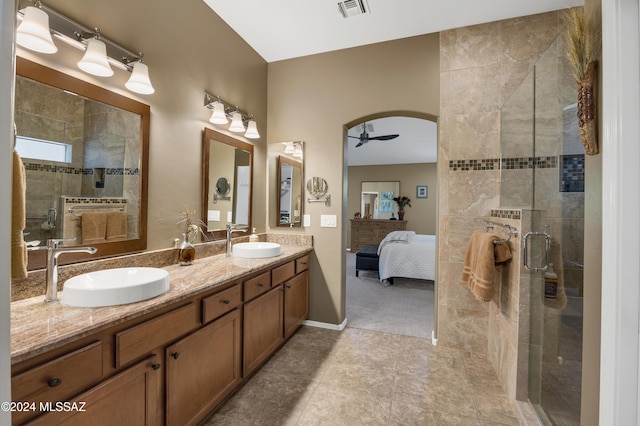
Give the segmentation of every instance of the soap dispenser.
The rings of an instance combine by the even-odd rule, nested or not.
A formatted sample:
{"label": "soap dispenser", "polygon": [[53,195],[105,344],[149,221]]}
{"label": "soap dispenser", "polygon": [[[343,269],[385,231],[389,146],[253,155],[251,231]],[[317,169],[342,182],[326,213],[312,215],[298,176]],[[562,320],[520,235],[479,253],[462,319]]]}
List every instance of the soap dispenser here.
{"label": "soap dispenser", "polygon": [[252,233],[249,238],[249,241],[252,242],[258,242],[259,240],[259,238],[257,234],[256,233],[256,227],[252,228]]}
{"label": "soap dispenser", "polygon": [[544,297],[548,299],[556,299],[558,292],[558,279],[557,275],[553,269],[553,265],[554,264],[550,263],[548,268],[544,274],[545,292]]}

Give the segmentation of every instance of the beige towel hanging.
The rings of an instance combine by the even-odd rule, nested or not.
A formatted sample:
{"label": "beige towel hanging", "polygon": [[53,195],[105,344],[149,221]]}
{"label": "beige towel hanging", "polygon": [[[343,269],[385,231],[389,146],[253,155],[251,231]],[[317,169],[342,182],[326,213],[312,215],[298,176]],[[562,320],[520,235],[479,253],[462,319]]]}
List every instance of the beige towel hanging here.
{"label": "beige towel hanging", "polygon": [[95,243],[106,242],[106,220],[107,216],[106,213],[100,212],[84,212],[81,217],[82,239],[82,244],[91,244]]}
{"label": "beige towel hanging", "polygon": [[12,188],[12,216],[11,239],[11,273],[12,279],[25,279],[27,276],[27,265],[28,261],[27,248],[23,236],[23,232],[26,226],[26,214],[25,201],[26,187],[26,178],[24,165],[15,149],[13,155]]}
{"label": "beige towel hanging", "polygon": [[461,281],[467,284],[470,290],[478,301],[491,301],[494,294],[494,286],[495,268],[497,264],[501,264],[511,259],[511,252],[507,244],[494,244],[494,241],[501,240],[501,238],[486,232],[475,230],[471,236],[466,253]]}
{"label": "beige towel hanging", "polygon": [[127,213],[123,211],[117,211],[115,212],[110,212],[106,214],[106,240],[121,240],[127,238]]}

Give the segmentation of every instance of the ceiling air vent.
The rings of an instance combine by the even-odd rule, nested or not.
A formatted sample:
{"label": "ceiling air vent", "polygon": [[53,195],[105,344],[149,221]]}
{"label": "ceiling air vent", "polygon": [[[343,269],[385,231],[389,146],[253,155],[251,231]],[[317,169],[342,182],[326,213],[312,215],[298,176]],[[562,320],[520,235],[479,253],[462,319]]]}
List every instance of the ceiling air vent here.
{"label": "ceiling air vent", "polygon": [[368,11],[365,7],[365,0],[345,0],[338,3],[338,9],[341,14],[344,18],[348,18],[354,16],[365,14]]}

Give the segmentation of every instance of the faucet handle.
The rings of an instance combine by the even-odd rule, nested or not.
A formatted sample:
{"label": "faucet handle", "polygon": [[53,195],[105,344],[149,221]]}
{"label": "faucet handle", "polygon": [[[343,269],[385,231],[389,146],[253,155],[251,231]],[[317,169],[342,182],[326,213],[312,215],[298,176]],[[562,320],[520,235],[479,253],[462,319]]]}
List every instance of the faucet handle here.
{"label": "faucet handle", "polygon": [[64,239],[48,239],[47,242],[47,247],[49,248],[53,248],[53,249],[57,248],[61,245],[64,245],[65,242],[74,242],[77,240],[74,238],[68,238]]}

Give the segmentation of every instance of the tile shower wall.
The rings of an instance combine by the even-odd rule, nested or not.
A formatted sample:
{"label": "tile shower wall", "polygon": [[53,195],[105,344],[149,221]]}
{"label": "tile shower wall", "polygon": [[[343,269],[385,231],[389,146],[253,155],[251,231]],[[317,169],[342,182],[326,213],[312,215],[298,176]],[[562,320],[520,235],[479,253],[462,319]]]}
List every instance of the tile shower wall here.
{"label": "tile shower wall", "polygon": [[[500,107],[527,75],[539,57],[557,36],[561,27],[561,12],[542,14],[441,32],[441,82],[439,152],[439,220],[438,319],[438,338],[439,344],[487,354],[497,371],[501,371],[501,381],[511,399],[515,398],[516,364],[519,328],[523,327],[519,320],[518,309],[521,292],[516,273],[516,261],[502,274],[502,288],[491,303],[478,302],[459,280],[469,235],[476,229],[484,229],[484,222],[499,205],[500,187]],[[526,159],[511,159],[515,167],[519,163],[540,160],[522,157]],[[514,243],[512,249],[518,252],[519,244]],[[542,161],[556,161],[543,158]],[[557,166],[549,169],[557,171]]]}

